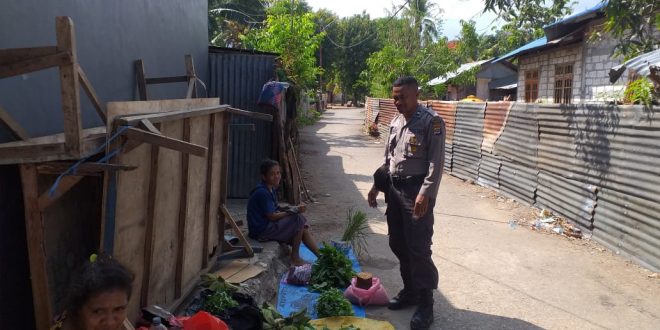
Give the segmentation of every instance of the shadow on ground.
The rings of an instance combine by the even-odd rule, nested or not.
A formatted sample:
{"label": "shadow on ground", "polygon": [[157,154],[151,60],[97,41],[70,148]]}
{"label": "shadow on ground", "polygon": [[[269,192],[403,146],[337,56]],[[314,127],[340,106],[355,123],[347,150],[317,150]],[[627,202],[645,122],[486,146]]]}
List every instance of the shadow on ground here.
{"label": "shadow on ground", "polygon": [[[360,258],[363,269],[372,273],[381,278],[390,294],[396,294],[400,288],[400,279],[398,273],[398,263],[388,246],[387,227],[384,214],[384,202],[380,196],[378,209],[369,209],[365,196],[372,183],[371,169],[375,169],[381,161],[383,146],[366,135],[356,135],[363,125],[362,112],[354,111],[348,119],[340,118],[334,113],[325,113],[317,124],[302,129],[300,133],[300,149],[304,177],[312,195],[317,199],[317,203],[310,205],[308,215],[314,235],[321,241],[328,241],[341,235],[346,217],[347,209],[352,208],[366,212],[370,220],[369,254]],[[432,329],[542,329],[530,323],[519,319],[454,308],[439,290],[435,295],[435,322]],[[413,310],[391,311],[384,307],[367,307],[367,317],[389,321],[398,329],[407,329]],[[441,282],[443,275],[440,269]]]}

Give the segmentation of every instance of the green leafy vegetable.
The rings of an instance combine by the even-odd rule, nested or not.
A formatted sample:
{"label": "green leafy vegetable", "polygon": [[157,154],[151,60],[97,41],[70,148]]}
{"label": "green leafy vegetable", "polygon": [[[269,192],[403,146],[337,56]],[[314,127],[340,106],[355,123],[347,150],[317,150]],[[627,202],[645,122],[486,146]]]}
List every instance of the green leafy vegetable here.
{"label": "green leafy vegetable", "polygon": [[341,291],[335,288],[331,288],[321,293],[317,302],[316,307],[317,314],[319,318],[338,316],[353,316],[354,314],[351,303],[346,299]]}
{"label": "green leafy vegetable", "polygon": [[228,292],[224,291],[215,291],[212,295],[205,299],[202,308],[206,311],[214,315],[219,315],[227,309],[238,306],[238,303],[234,300]]}
{"label": "green leafy vegetable", "polygon": [[309,323],[310,319],[306,314],[306,309],[302,309],[302,310],[292,314],[288,317],[284,317],[278,312],[274,306],[264,303],[261,309],[262,318],[264,322],[263,327],[264,330],[314,330],[315,328]]}
{"label": "green leafy vegetable", "polygon": [[349,286],[352,278],[355,274],[352,268],[352,264],[348,257],[334,247],[323,242],[323,246],[319,250],[319,257],[312,267],[312,274],[310,282],[310,290],[315,291],[322,291],[329,288],[339,288],[343,289]]}
{"label": "green leafy vegetable", "polygon": [[355,211],[352,208],[347,211],[347,223],[341,241],[351,242],[352,247],[359,256],[362,252],[366,252],[367,244],[366,238],[367,238],[369,229],[367,217],[365,213],[361,211]]}

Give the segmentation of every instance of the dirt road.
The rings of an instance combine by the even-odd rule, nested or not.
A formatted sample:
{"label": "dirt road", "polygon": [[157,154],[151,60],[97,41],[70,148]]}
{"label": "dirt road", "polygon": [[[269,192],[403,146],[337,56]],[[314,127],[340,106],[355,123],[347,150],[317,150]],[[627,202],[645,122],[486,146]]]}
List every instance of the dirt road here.
{"label": "dirt road", "polygon": [[[499,198],[489,190],[466,183],[449,175],[444,175],[435,209],[433,256],[440,273],[440,285],[435,297],[436,301],[434,329],[660,329],[660,279],[649,277],[650,273],[590,241],[569,239],[558,235],[543,234],[522,226],[514,227],[508,225],[508,221],[530,213],[531,209],[504,198]],[[308,186],[318,203],[311,205],[308,212],[316,235],[326,240],[338,236],[348,208],[353,207],[367,212],[370,219],[369,257],[361,261],[363,268],[382,278],[389,294],[396,294],[401,287],[397,262],[387,244],[387,228],[384,215],[385,205],[381,193],[378,209],[370,209],[365,201],[372,182],[371,175],[382,160],[383,144],[363,134],[362,127],[364,113],[362,109],[338,109],[325,111],[319,123],[301,130],[301,149],[303,169]],[[413,309],[393,312],[381,306],[367,309],[369,317],[388,320],[399,329],[407,329]]]}

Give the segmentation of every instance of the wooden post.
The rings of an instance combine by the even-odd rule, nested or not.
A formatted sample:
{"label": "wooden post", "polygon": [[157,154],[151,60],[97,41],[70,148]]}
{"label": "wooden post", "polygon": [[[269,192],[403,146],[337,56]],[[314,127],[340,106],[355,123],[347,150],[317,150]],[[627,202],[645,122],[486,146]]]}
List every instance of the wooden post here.
{"label": "wooden post", "polygon": [[38,173],[35,165],[31,164],[20,165],[24,201],[26,229],[33,299],[36,325],[38,329],[48,329],[53,315],[48,280],[47,263],[44,245],[43,219],[39,208]]}
{"label": "wooden post", "polygon": [[71,63],[59,67],[61,88],[61,99],[64,118],[65,151],[72,156],[77,158],[81,156],[82,144],[82,128],[80,110],[79,81],[75,63],[77,63],[76,44],[73,22],[70,17],[56,17],[57,46],[57,51],[69,52],[71,57]]}
{"label": "wooden post", "polygon": [[189,86],[188,87],[187,98],[197,98],[196,81],[196,74],[192,55],[188,54],[185,57],[186,73],[188,77],[188,82]]}
{"label": "wooden post", "polygon": [[[222,119],[222,153],[220,159],[220,192],[219,205],[215,205],[212,207],[218,207],[219,221],[218,227],[219,229],[219,241],[220,243],[224,242],[225,219],[225,215],[221,212],[220,207],[222,205],[226,205],[228,192],[228,172],[229,160],[228,162],[229,154],[230,132],[230,127],[231,115],[228,113],[224,113],[220,115]],[[220,250],[221,253],[225,251]]]}
{"label": "wooden post", "polygon": [[0,105],[0,123],[3,123],[9,130],[12,135],[16,138],[20,140],[25,140],[29,138],[29,136],[22,126],[20,126],[6,110]]}
{"label": "wooden post", "polygon": [[147,87],[143,60],[139,59],[135,61],[136,79],[138,80],[136,81],[139,95],[139,100],[144,101],[148,100],[147,93]]}
{"label": "wooden post", "polygon": [[[189,154],[183,153],[181,156],[181,167],[182,179],[180,199],[178,230],[178,242],[176,260],[175,289],[175,299],[181,297],[182,293],[183,279],[184,249],[186,242],[186,221],[188,205],[188,187],[189,165]],[[191,122],[190,118],[183,119],[183,141],[188,142],[190,141]]]}
{"label": "wooden post", "polygon": [[158,175],[158,171],[159,153],[160,147],[156,145],[151,145],[151,158],[150,171],[147,206],[147,216],[145,230],[144,261],[144,272],[142,280],[141,294],[140,298],[141,306],[149,306],[149,298],[148,300],[153,255],[154,233],[156,194]]}
{"label": "wooden post", "polygon": [[209,255],[208,251],[210,224],[213,219],[211,219],[211,195],[213,179],[213,159],[215,152],[214,148],[215,148],[214,142],[215,138],[215,122],[216,118],[214,113],[209,116],[209,125],[207,161],[207,171],[205,191],[205,202],[204,219],[202,261],[202,268],[204,269],[208,267]]}

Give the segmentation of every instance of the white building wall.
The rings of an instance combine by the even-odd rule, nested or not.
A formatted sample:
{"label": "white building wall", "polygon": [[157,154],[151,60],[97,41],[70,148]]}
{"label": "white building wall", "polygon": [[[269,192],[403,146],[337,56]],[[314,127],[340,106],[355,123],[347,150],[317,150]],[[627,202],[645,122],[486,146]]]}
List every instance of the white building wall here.
{"label": "white building wall", "polygon": [[519,69],[518,94],[517,98],[519,102],[525,102],[525,74],[526,70],[539,69],[539,93],[538,102],[543,103],[554,103],[554,79],[555,65],[573,63],[573,103],[581,102],[582,70],[582,58],[583,44],[579,43],[573,45],[552,49],[538,53],[533,53],[528,55],[524,55],[519,58]]}
{"label": "white building wall", "polygon": [[615,99],[622,100],[624,90],[628,80],[627,73],[624,73],[620,79],[615,84],[611,84],[609,80],[609,69],[622,63],[624,58],[611,56],[616,45],[616,40],[606,35],[601,39],[590,42],[588,38],[597,28],[602,22],[596,21],[591,23],[587,30],[585,46],[584,73],[585,80],[583,86],[583,94],[586,103],[599,103],[611,101]]}

